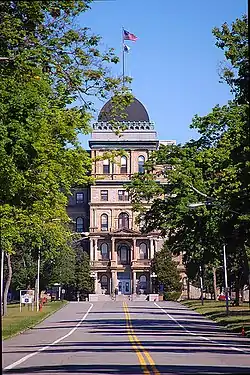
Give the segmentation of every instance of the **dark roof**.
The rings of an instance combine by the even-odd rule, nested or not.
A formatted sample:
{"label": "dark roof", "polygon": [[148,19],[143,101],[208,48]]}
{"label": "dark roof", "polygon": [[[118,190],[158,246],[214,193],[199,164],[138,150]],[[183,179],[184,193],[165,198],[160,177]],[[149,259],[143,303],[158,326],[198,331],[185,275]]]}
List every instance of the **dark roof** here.
{"label": "dark roof", "polygon": [[[149,117],[147,112],[145,108],[141,102],[138,99],[134,98],[133,102],[123,111],[128,115],[124,118],[119,117],[119,116],[114,120],[118,121],[144,121],[149,122]],[[100,112],[98,117],[98,121],[108,122],[111,118],[110,114],[111,106],[112,104],[110,99],[103,107]]]}

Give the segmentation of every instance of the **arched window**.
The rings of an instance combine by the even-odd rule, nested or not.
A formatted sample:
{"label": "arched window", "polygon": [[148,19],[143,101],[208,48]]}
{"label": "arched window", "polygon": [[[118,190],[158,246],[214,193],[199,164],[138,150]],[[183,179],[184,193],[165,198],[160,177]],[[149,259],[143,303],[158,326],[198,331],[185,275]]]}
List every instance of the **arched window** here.
{"label": "arched window", "polygon": [[127,172],[127,158],[126,156],[122,156],[121,159],[121,168],[120,170],[121,174],[126,174]]}
{"label": "arched window", "polygon": [[144,173],[144,169],[145,157],[141,155],[140,157],[139,155],[138,162],[138,172],[140,173]]}
{"label": "arched window", "polygon": [[101,230],[103,231],[107,231],[108,229],[108,215],[106,214],[102,214],[101,217]]}
{"label": "arched window", "polygon": [[118,229],[127,228],[129,228],[129,216],[128,214],[123,212],[124,213],[120,213],[118,219]]}
{"label": "arched window", "polygon": [[130,256],[129,255],[129,250],[128,246],[124,244],[125,245],[120,245],[118,249],[118,262],[122,264],[128,264]]}
{"label": "arched window", "polygon": [[106,160],[103,160],[103,174],[109,174],[110,172],[110,162],[107,158]]}
{"label": "arched window", "polygon": [[101,254],[102,260],[108,260],[109,258],[109,254],[108,247],[107,243],[103,243],[101,246]]}
{"label": "arched window", "polygon": [[147,259],[147,245],[145,243],[141,243],[139,249],[140,260],[141,259]]}
{"label": "arched window", "polygon": [[108,290],[108,279],[107,275],[102,275],[100,280],[101,288],[103,291],[104,292],[106,293]]}
{"label": "arched window", "polygon": [[82,217],[78,217],[76,220],[76,231],[79,232],[83,232],[84,230],[84,221]]}

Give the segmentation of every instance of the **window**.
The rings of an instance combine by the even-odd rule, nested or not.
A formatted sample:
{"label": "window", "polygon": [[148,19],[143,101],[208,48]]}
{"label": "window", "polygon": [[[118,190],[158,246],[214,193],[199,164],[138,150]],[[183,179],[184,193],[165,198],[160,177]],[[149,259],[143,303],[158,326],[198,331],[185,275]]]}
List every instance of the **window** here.
{"label": "window", "polygon": [[108,190],[101,190],[101,201],[108,201]]}
{"label": "window", "polygon": [[139,255],[140,259],[147,259],[147,245],[145,243],[141,243],[139,249]]}
{"label": "window", "polygon": [[126,156],[122,156],[121,159],[121,166],[120,173],[122,174],[126,174],[127,172],[127,158]]}
{"label": "window", "polygon": [[129,215],[126,213],[121,213],[118,218],[118,228],[120,229],[125,228],[129,228]]}
{"label": "window", "polygon": [[100,281],[101,285],[101,289],[106,293],[108,290],[108,277],[106,275],[102,275]]}
{"label": "window", "polygon": [[128,246],[124,245],[121,245],[119,248],[118,252],[119,262],[122,264],[128,264],[129,260],[129,250]]}
{"label": "window", "polygon": [[110,161],[108,160],[103,160],[103,174],[109,174],[110,172]]}
{"label": "window", "polygon": [[144,169],[145,157],[141,155],[140,157],[139,155],[138,162],[138,172],[140,173],[144,173]]}
{"label": "window", "polygon": [[102,260],[108,260],[109,258],[109,254],[108,247],[107,243],[103,243],[101,246],[101,254]]}
{"label": "window", "polygon": [[76,194],[76,204],[80,204],[84,203],[84,194],[81,192],[77,193]]}
{"label": "window", "polygon": [[103,231],[107,231],[108,229],[108,215],[106,214],[102,214],[101,217],[101,230]]}
{"label": "window", "polygon": [[118,200],[121,201],[128,201],[129,199],[128,192],[124,190],[118,190]]}
{"label": "window", "polygon": [[84,230],[84,222],[82,217],[78,217],[76,220],[76,231],[79,232],[83,232]]}

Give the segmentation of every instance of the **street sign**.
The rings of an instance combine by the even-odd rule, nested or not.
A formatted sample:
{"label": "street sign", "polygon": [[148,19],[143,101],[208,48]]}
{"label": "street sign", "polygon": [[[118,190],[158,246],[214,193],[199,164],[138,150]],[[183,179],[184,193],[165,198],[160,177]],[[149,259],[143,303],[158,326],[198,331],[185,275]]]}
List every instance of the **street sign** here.
{"label": "street sign", "polygon": [[33,312],[34,298],[34,290],[30,289],[31,290],[20,290],[20,311],[22,310],[22,306],[23,304],[25,305],[32,306],[32,310]]}
{"label": "street sign", "polygon": [[25,295],[21,295],[21,303],[26,304],[30,304],[34,301],[33,300],[32,296],[28,294],[23,294]]}

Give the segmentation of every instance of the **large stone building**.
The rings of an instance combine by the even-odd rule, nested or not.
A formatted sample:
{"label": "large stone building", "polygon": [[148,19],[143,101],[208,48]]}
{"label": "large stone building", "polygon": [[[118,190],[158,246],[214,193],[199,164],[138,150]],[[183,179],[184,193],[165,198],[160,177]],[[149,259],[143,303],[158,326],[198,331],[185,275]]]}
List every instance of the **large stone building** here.
{"label": "large stone building", "polygon": [[[89,142],[91,155],[93,159],[93,167],[92,174],[97,182],[88,189],[75,189],[74,194],[70,199],[68,210],[69,214],[76,222],[76,231],[81,232],[88,232],[90,259],[92,272],[95,277],[95,294],[111,294],[117,287],[120,294],[148,293],[152,292],[152,278],[150,274],[150,264],[155,252],[159,250],[163,242],[157,232],[142,234],[135,220],[136,216],[125,188],[134,173],[144,173],[144,164],[152,151],[158,149],[159,145],[157,134],[145,108],[138,100],[134,99],[133,103],[126,109],[126,130],[117,136],[109,124],[109,114],[110,102],[106,103],[99,114],[98,122],[94,124],[91,138]],[[104,153],[111,150],[120,150],[125,150],[125,155],[117,158],[116,163],[112,163],[108,160],[102,160]]]}

